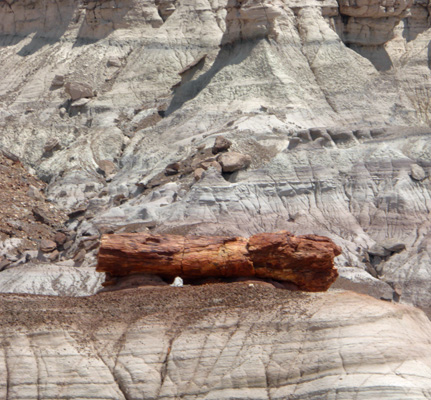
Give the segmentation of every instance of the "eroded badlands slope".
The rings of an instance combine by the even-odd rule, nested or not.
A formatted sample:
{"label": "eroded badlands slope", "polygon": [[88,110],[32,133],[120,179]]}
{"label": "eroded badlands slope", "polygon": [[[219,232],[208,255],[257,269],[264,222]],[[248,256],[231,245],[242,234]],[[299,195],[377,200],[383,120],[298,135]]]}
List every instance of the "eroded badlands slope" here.
{"label": "eroded badlands slope", "polygon": [[[429,2],[415,0],[394,2],[369,0],[360,4],[346,0],[205,1],[46,1],[16,0],[0,3],[0,34],[2,73],[0,84],[1,146],[16,155],[48,184],[46,197],[73,214],[67,227],[77,235],[73,254],[59,254],[60,258],[77,257],[79,264],[94,265],[95,242],[102,232],[152,230],[156,232],[252,235],[264,231],[289,230],[296,234],[311,233],[330,236],[344,251],[338,262],[342,277],[339,283],[376,296],[411,303],[430,310],[430,173],[431,152],[429,138],[430,77],[429,58]],[[250,156],[247,169],[221,174],[211,152],[215,137],[221,133],[233,142],[230,150]],[[91,237],[88,247],[78,244]]]}
{"label": "eroded badlands slope", "polygon": [[0,315],[2,322],[0,333],[0,397],[7,400],[44,398],[67,399],[255,399],[392,399],[421,400],[431,398],[430,322],[421,311],[404,305],[394,305],[350,292],[310,294],[271,288],[258,283],[196,287],[137,289],[101,294],[87,298],[48,297],[23,295],[0,295]]}

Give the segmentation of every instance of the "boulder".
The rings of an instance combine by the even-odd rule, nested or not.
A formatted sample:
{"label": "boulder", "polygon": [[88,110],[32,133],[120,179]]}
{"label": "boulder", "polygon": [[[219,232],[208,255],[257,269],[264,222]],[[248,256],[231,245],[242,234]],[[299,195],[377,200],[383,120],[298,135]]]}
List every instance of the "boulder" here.
{"label": "boulder", "polygon": [[383,247],[383,246],[376,244],[375,245],[371,247],[368,251],[368,255],[369,254],[372,256],[383,257],[388,257],[386,256],[390,255],[390,251]]}
{"label": "boulder", "polygon": [[218,161],[222,167],[222,172],[234,172],[246,168],[250,165],[251,161],[251,157],[248,155],[244,155],[240,153],[234,152],[230,152],[228,153],[224,153],[219,157]]}
{"label": "boulder", "polygon": [[117,169],[116,164],[109,160],[104,159],[106,160],[101,160],[98,162],[98,166],[100,170],[100,172],[107,176],[111,175],[115,173]]}
{"label": "boulder", "polygon": [[215,142],[212,148],[212,152],[213,154],[217,154],[221,152],[226,151],[231,147],[232,143],[231,141],[224,137],[224,136],[221,135],[216,137]]}
{"label": "boulder", "polygon": [[426,178],[426,174],[423,168],[417,164],[412,164],[411,167],[410,175],[413,180],[420,181],[424,180]]}
{"label": "boulder", "polygon": [[93,89],[89,84],[81,82],[73,81],[65,83],[65,89],[66,93],[70,96],[73,101],[83,98],[89,98],[94,97],[94,93]]}
{"label": "boulder", "polygon": [[55,234],[54,241],[59,245],[64,245],[66,242],[68,238],[68,236],[64,233],[59,231]]}
{"label": "boulder", "polygon": [[406,247],[404,243],[394,240],[387,240],[381,244],[383,248],[391,252],[392,253],[398,253],[404,250],[405,250]]}
{"label": "boulder", "polygon": [[114,57],[109,57],[107,61],[107,66],[110,67],[117,67],[117,68],[121,67],[122,63],[120,58],[116,57],[112,56]]}
{"label": "boulder", "polygon": [[299,289],[307,291],[326,291],[338,276],[334,263],[334,257],[341,254],[341,249],[328,238],[314,235],[295,236],[286,231],[274,233],[263,233],[254,235],[249,238],[221,236],[192,236],[186,237],[175,235],[155,235],[143,233],[127,233],[102,236],[98,257],[97,271],[107,273],[109,277],[106,284],[114,277],[136,274],[153,274],[168,279],[173,279],[178,276],[191,280],[211,277],[226,278],[253,277],[271,279],[293,283]]}
{"label": "boulder", "polygon": [[64,85],[64,79],[65,79],[64,75],[60,75],[58,74],[56,75],[55,75],[52,81],[51,86],[54,87],[60,87]]}
{"label": "boulder", "polygon": [[42,239],[40,243],[40,250],[43,252],[51,252],[55,250],[57,246],[57,243],[51,240],[46,239]]}
{"label": "boulder", "polygon": [[194,172],[194,178],[195,180],[199,180],[201,179],[203,174],[206,171],[202,168],[197,168]]}

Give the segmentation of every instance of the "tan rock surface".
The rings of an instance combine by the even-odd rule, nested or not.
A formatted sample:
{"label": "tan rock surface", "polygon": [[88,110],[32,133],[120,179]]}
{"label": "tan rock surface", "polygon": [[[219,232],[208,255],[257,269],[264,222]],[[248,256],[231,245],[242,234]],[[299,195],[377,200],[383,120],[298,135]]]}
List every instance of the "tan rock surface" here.
{"label": "tan rock surface", "polygon": [[59,298],[35,296],[0,295],[0,397],[6,400],[30,398],[81,399],[118,399],[141,400],[158,398],[211,399],[276,399],[315,400],[327,398],[368,400],[372,399],[425,400],[431,394],[430,323],[422,312],[406,306],[394,305],[357,294],[333,292],[321,294],[302,293],[273,289],[257,284],[238,284],[199,287],[137,289],[120,292],[101,294],[87,298]]}

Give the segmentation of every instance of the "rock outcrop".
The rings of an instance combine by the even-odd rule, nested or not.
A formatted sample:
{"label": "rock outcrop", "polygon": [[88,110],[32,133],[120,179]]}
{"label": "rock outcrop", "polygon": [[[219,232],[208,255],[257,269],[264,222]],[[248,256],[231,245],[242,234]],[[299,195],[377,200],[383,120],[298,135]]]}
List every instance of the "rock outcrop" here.
{"label": "rock outcrop", "polygon": [[42,262],[34,260],[23,265],[19,265],[5,270],[1,272],[0,283],[0,293],[21,293],[52,296],[89,296],[94,294],[103,289],[102,284],[105,278],[102,274],[95,272],[94,268],[84,267],[76,267],[71,260],[61,262]]}
{"label": "rock outcrop", "polygon": [[310,291],[326,291],[339,275],[334,267],[334,258],[342,252],[330,239],[313,235],[295,236],[287,232],[257,234],[248,238],[211,236],[187,237],[171,235],[131,234],[103,235],[99,251],[97,271],[108,273],[106,285],[112,284],[112,278],[135,274],[151,274],[170,279],[180,276],[185,279],[258,277],[293,283],[301,290]]}
{"label": "rock outcrop", "polygon": [[87,298],[10,295],[0,295],[0,398],[7,400],[30,398],[72,400],[79,399],[146,400],[159,398],[168,399],[269,399],[316,400],[326,398],[369,400],[374,399],[425,400],[431,395],[431,336],[431,323],[421,311],[407,306],[392,304],[349,292],[307,293],[273,289],[260,284],[237,283],[196,287],[139,289],[101,294]]}

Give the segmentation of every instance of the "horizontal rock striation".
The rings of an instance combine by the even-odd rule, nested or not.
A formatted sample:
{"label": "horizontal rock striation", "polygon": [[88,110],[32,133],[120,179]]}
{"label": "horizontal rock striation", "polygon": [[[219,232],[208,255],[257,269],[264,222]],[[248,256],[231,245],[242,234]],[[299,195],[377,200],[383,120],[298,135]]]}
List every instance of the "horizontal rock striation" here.
{"label": "horizontal rock striation", "polygon": [[[47,199],[69,211],[76,210],[67,225],[74,243],[65,242],[60,254],[42,253],[44,258],[76,257],[87,265],[94,262],[86,239],[98,240],[101,233],[152,227],[154,233],[253,235],[258,232],[285,230],[298,234],[313,232],[333,238],[343,247],[343,255],[336,259],[341,274],[364,292],[420,306],[431,314],[430,275],[431,245],[431,151],[429,145],[431,107],[429,45],[431,38],[429,1],[340,0],[228,1],[213,2],[189,0],[177,2],[37,0],[0,1],[0,58],[3,73],[0,80],[0,146],[16,156],[48,184],[44,192]],[[223,134],[232,144],[228,151],[251,156],[247,169],[223,171],[211,152],[215,137]],[[374,245],[382,246],[389,239],[401,243],[406,249],[381,256],[371,253]],[[82,98],[72,100],[65,87],[74,82],[86,83],[91,90]],[[173,170],[168,166],[185,164],[193,159],[202,161],[202,168]]]}
{"label": "horizontal rock striation", "polygon": [[1,324],[0,337],[0,398],[6,400],[26,399],[91,400],[209,399],[226,400],[230,399],[313,400],[327,399],[348,400],[392,399],[403,400],[426,400],[431,396],[431,323],[421,311],[410,307],[392,304],[349,292],[308,293],[279,290],[256,284],[252,287],[238,283],[226,285],[211,285],[195,287],[138,289],[100,294],[86,298],[0,295]]}
{"label": "horizontal rock striation", "polygon": [[294,236],[287,232],[257,234],[249,238],[212,236],[195,236],[186,237],[175,235],[127,234],[106,235],[102,236],[98,259],[97,271],[109,273],[109,278],[142,273],[158,275],[165,278],[173,278],[178,277],[194,279],[213,277],[231,278],[248,277],[266,278],[293,283],[300,289],[307,291],[326,291],[338,276],[333,260],[342,251],[330,239],[314,235]]}

